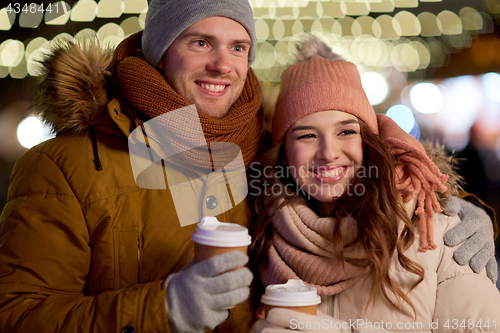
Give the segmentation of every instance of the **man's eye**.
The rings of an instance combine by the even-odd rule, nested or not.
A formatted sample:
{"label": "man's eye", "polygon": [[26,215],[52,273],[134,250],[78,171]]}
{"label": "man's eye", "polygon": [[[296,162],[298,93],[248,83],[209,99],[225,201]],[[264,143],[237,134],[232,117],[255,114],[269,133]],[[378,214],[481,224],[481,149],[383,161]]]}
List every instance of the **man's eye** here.
{"label": "man's eye", "polygon": [[242,52],[244,50],[243,46],[239,45],[235,46],[234,45],[234,50],[240,52]]}
{"label": "man's eye", "polygon": [[201,40],[199,40],[195,42],[197,45],[197,46],[204,47],[207,45],[205,41]]}

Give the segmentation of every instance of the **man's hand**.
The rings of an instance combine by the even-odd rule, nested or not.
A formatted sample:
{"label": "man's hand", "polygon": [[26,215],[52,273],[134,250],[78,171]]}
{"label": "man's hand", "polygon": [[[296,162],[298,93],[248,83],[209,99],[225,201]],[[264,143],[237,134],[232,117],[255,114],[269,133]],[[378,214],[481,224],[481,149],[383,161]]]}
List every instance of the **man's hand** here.
{"label": "man's hand", "polygon": [[454,197],[450,197],[447,202],[447,207],[459,216],[462,222],[447,232],[444,237],[445,244],[449,246],[455,246],[464,242],[454,253],[454,258],[457,263],[461,265],[469,264],[473,271],[477,273],[486,267],[486,272],[491,281],[495,284],[498,277],[497,263],[495,259],[495,254],[492,222],[489,216],[483,209],[479,208],[465,200]]}
{"label": "man's hand", "polygon": [[334,318],[330,316],[320,313],[317,315],[311,315],[283,308],[272,308],[265,319],[257,321],[252,328],[251,333],[290,333],[295,332],[328,333],[346,333],[351,332],[348,323]]}
{"label": "man's hand", "polygon": [[167,303],[167,310],[171,332],[202,332],[214,328],[228,318],[229,309],[246,300],[249,295],[249,286],[252,280],[253,276],[249,269],[245,267],[233,271],[229,271],[243,265],[248,262],[248,256],[240,251],[234,251],[212,257],[196,264],[191,263],[179,272],[171,275],[166,279]]}

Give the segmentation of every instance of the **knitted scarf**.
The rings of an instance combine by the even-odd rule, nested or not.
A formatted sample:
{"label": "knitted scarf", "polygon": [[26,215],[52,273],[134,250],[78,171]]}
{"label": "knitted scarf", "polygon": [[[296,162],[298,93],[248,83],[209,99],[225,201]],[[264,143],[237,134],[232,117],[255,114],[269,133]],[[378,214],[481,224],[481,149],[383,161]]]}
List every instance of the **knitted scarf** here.
{"label": "knitted scarf", "polygon": [[[176,122],[159,120],[158,129],[162,136],[162,142],[167,142],[173,149],[173,153],[184,152],[178,156],[186,162],[197,167],[216,169],[225,165],[234,159],[234,149],[227,149],[227,145],[211,144],[217,142],[233,143],[241,149],[246,168],[255,159],[263,133],[261,104],[262,98],[262,91],[254,72],[250,69],[248,73],[244,88],[239,98],[233,105],[225,117],[219,119],[211,118],[197,111],[199,117],[195,121],[186,119]],[[126,39],[117,47],[111,67],[114,89],[118,98],[122,104],[127,104],[149,118],[154,118],[167,112],[191,105],[172,89],[161,74],[150,65],[142,56],[140,49],[142,31]],[[204,138],[193,134],[200,122],[204,134]],[[214,161],[206,157],[209,150],[217,156],[218,165],[214,165]],[[194,147],[205,147],[209,149],[189,149]],[[125,105],[124,112],[131,109]],[[215,152],[216,147],[221,147],[219,152]]]}
{"label": "knitted scarf", "polygon": [[[322,296],[329,296],[337,294],[353,285],[366,271],[366,255],[360,244],[344,247],[344,263],[340,262],[333,247],[333,230],[337,220],[329,217],[321,218],[310,208],[305,200],[299,203],[293,203],[283,206],[276,213],[272,223],[275,229],[273,242],[268,257],[268,265],[261,274],[264,285],[287,283],[288,279],[300,279],[317,288],[318,294]],[[340,228],[344,245],[348,245],[355,239],[357,232],[357,223],[352,217],[342,218]]]}
{"label": "knitted scarf", "polygon": [[427,155],[423,146],[413,137],[400,128],[393,120],[384,115],[377,114],[379,133],[381,137],[389,148],[392,154],[398,156],[401,163],[403,164],[396,167],[396,187],[401,193],[404,204],[413,198],[417,198],[417,208],[414,214],[419,216],[420,247],[419,250],[423,251],[436,248],[433,238],[433,213],[442,211],[441,207],[436,196],[435,191],[446,192],[446,183],[448,176],[441,173],[439,169],[430,159]]}

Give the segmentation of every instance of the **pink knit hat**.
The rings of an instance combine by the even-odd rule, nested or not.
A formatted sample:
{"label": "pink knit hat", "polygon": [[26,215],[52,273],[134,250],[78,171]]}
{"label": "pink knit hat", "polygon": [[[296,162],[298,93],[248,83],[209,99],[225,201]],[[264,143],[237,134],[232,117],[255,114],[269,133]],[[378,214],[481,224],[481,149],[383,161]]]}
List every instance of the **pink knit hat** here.
{"label": "pink knit hat", "polygon": [[415,214],[420,216],[420,251],[436,248],[433,238],[433,213],[442,211],[435,195],[435,191],[445,192],[447,178],[429,158],[420,142],[404,131],[390,118],[382,114],[376,115],[367,98],[361,84],[360,76],[354,64],[344,60],[332,52],[330,48],[318,38],[312,37],[298,46],[299,51],[298,62],[286,69],[283,73],[281,78],[282,82],[273,120],[272,138],[274,146],[281,141],[292,124],[303,117],[316,112],[332,110],[345,112],[353,115],[364,121],[373,132],[379,135],[393,155],[398,156],[401,163],[396,168],[396,187],[400,192],[403,202],[407,202],[416,198],[417,204]]}
{"label": "pink knit hat", "polygon": [[292,124],[307,115],[321,111],[342,111],[356,116],[364,121],[374,133],[378,133],[377,121],[375,112],[370,104],[362,87],[360,76],[355,65],[342,59],[331,51],[324,43],[317,38],[310,38],[298,46],[299,51],[298,62],[286,69],[282,74],[280,91],[275,110],[272,127],[273,145],[277,144],[282,139]]}

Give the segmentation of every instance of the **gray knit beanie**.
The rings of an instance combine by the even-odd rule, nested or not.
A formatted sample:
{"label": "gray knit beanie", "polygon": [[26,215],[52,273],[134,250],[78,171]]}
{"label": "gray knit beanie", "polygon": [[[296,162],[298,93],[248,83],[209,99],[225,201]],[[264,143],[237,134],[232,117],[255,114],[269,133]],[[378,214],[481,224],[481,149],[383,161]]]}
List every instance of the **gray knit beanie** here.
{"label": "gray knit beanie", "polygon": [[248,67],[250,67],[256,56],[256,41],[255,26],[252,9],[248,0],[148,0],[148,10],[145,23],[145,28],[142,37],[142,51],[145,58],[153,67],[158,68],[158,65],[164,53],[180,34],[195,22],[208,17],[219,16],[230,18],[238,22],[247,30],[252,42],[248,58]]}

